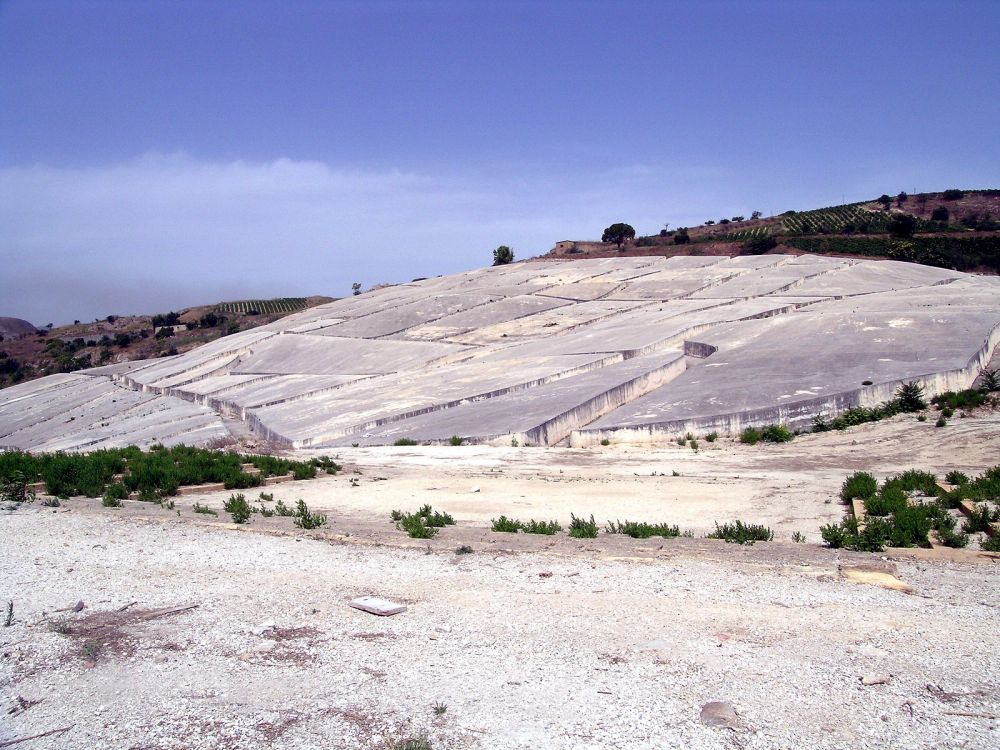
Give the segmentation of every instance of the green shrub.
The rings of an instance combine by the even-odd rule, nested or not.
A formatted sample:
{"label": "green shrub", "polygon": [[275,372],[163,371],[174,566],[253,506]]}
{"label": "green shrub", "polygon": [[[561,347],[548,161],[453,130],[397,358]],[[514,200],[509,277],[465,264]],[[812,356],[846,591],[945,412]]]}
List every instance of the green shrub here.
{"label": "green shrub", "polygon": [[606,446],[610,445],[610,441],[608,438],[604,438],[600,441],[600,445],[605,446]]}
{"label": "green shrub", "polygon": [[740,442],[745,444],[754,445],[758,443],[762,439],[762,435],[760,431],[753,427],[748,427],[740,434]]}
{"label": "green shrub", "polygon": [[294,523],[297,527],[308,530],[318,528],[324,526],[327,522],[326,516],[318,514],[310,513],[308,507],[304,501],[299,498],[294,516]]}
{"label": "green shrub", "polygon": [[575,538],[596,538],[598,535],[598,527],[591,513],[589,521],[578,517],[571,513],[571,522],[569,530],[569,536]]}
{"label": "green shrub", "polygon": [[713,443],[719,438],[719,434],[716,430],[705,435],[705,440],[708,442]]}
{"label": "green shrub", "polygon": [[697,440],[691,440],[689,444],[689,447],[693,450],[697,451],[699,448],[699,444]]}
{"label": "green shrub", "polygon": [[231,515],[233,523],[240,524],[247,523],[250,519],[252,514],[252,510],[243,493],[233,493],[230,497],[224,504],[224,510]]}
{"label": "green shrub", "polygon": [[546,521],[538,521],[531,518],[528,522],[521,524],[521,530],[525,533],[530,534],[553,535],[563,530],[561,526],[556,520]]}
{"label": "green shrub", "polygon": [[840,496],[845,503],[855,498],[861,498],[866,500],[875,496],[878,491],[878,483],[876,479],[872,474],[865,472],[856,472],[848,477],[844,482],[841,489]]}
{"label": "green shrub", "polygon": [[994,392],[1000,390],[1000,370],[994,369],[984,369],[981,374],[982,390],[986,392]]}
{"label": "green shrub", "polygon": [[987,503],[978,503],[966,519],[963,526],[963,532],[969,534],[989,531],[990,524],[994,522],[1000,521],[1000,509],[990,507]]}
{"label": "green shrub", "polygon": [[895,400],[899,406],[899,410],[903,412],[913,412],[920,411],[927,408],[927,404],[925,400],[923,388],[917,382],[913,381],[899,386],[895,394]]}
{"label": "green shrub", "polygon": [[449,440],[450,446],[461,446],[465,440],[463,438],[457,435],[453,435]]}
{"label": "green shrub", "polygon": [[888,487],[876,496],[869,498],[865,500],[865,509],[868,516],[888,516],[905,508],[908,504],[908,499],[905,493],[897,487]]}
{"label": "green shrub", "polygon": [[627,521],[621,522],[615,522],[609,521],[604,532],[611,534],[623,534],[635,538],[644,539],[656,536],[667,538],[677,537],[681,535],[678,525],[670,525],[665,523],[657,524],[650,524],[646,522]]}
{"label": "green shrub", "polygon": [[198,514],[202,514],[214,516],[218,516],[217,511],[205,505],[195,502],[192,507],[193,511]]}
{"label": "green shrub", "polygon": [[983,405],[987,399],[986,392],[976,389],[966,389],[958,392],[948,391],[935,396],[931,402],[936,405],[945,417],[950,418],[956,409],[971,410]]}
{"label": "green shrub", "polygon": [[960,471],[952,470],[945,475],[945,480],[948,484],[957,485],[962,485],[966,484],[970,481],[967,475]]}
{"label": "green shrub", "polygon": [[288,517],[294,515],[294,511],[287,506],[282,500],[277,500],[274,507],[274,512],[276,516],[283,517]]}
{"label": "green shrub", "polygon": [[126,486],[120,482],[116,482],[107,486],[102,499],[102,505],[106,507],[122,507],[122,501],[128,498],[129,492]]}
{"label": "green shrub", "polygon": [[316,466],[309,463],[296,463],[292,468],[293,479],[297,481],[312,479],[316,477]]}
{"label": "green shrub", "polygon": [[980,547],[983,551],[994,552],[1000,552],[1000,535],[995,535],[980,542]]}
{"label": "green shrub", "polygon": [[773,531],[766,526],[754,524],[748,524],[737,520],[731,523],[727,523],[720,525],[717,521],[715,531],[708,534],[706,538],[722,539],[729,543],[736,543],[744,545],[750,545],[757,541],[773,541]]}
{"label": "green shrub", "polygon": [[792,534],[791,538],[794,543],[805,543],[806,538],[801,532],[797,531]]}
{"label": "green shrub", "polygon": [[491,523],[491,530],[495,532],[516,533],[521,529],[521,523],[514,519],[508,519],[505,515],[501,515],[498,519],[493,519]]}
{"label": "green shrub", "polygon": [[942,415],[935,423],[935,427],[940,428],[947,426],[947,421]]}
{"label": "green shrub", "polygon": [[418,444],[417,441],[409,438],[400,438],[394,441],[393,445],[398,447],[403,446],[415,446]]}
{"label": "green shrub", "polygon": [[883,490],[894,487],[906,492],[918,491],[926,496],[935,497],[941,492],[940,488],[937,484],[935,475],[928,472],[912,469],[887,479],[883,483]]}
{"label": "green shrub", "polygon": [[428,504],[424,504],[414,513],[405,513],[399,510],[392,511],[391,516],[397,527],[407,532],[410,537],[427,539],[431,538],[437,533],[438,529],[448,525],[455,525],[455,521],[451,515],[445,512],[437,512]]}
{"label": "green shrub", "polygon": [[794,434],[785,425],[767,425],[761,432],[761,439],[766,442],[777,443],[781,443],[788,442],[794,439]]}

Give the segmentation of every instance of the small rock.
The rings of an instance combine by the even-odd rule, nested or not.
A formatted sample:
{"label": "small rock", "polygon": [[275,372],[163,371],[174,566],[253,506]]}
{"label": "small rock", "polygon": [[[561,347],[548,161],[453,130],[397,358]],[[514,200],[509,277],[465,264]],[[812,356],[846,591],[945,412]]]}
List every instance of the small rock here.
{"label": "small rock", "polygon": [[891,679],[891,676],[887,674],[870,674],[862,677],[861,680],[862,684],[866,686],[870,686],[888,683]]}
{"label": "small rock", "polygon": [[349,606],[366,612],[380,616],[389,616],[401,613],[406,611],[407,607],[397,603],[375,597],[360,597],[349,602]]}
{"label": "small rock", "polygon": [[538,574],[540,578],[548,578],[552,577],[553,573],[549,571],[543,571]]}
{"label": "small rock", "polygon": [[472,487],[470,491],[472,493],[479,493],[480,491],[480,487],[476,486],[474,487]]}
{"label": "small rock", "polygon": [[268,621],[260,624],[256,626],[251,629],[251,633],[258,636],[276,628],[276,623],[272,621]]}
{"label": "small rock", "polygon": [[85,603],[80,599],[73,607],[71,611],[78,612],[82,611],[85,607]]}
{"label": "small rock", "polygon": [[728,702],[708,702],[702,706],[700,713],[700,718],[703,723],[709,726],[721,727],[731,729],[736,729],[739,725],[739,719],[732,705]]}

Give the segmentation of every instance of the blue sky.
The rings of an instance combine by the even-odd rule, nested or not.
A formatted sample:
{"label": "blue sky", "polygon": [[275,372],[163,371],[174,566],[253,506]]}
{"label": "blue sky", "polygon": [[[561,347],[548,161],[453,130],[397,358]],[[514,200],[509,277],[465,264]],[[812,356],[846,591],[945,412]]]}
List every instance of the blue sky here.
{"label": "blue sky", "polygon": [[155,2],[63,2],[0,0],[0,312],[40,324],[167,309],[240,297],[349,293],[351,283],[397,282],[486,265],[496,245],[510,244],[519,258],[545,253],[558,239],[599,237],[604,226],[623,219],[644,233],[730,215],[815,207],[896,192],[1000,186],[1000,55],[998,2],[530,2]]}

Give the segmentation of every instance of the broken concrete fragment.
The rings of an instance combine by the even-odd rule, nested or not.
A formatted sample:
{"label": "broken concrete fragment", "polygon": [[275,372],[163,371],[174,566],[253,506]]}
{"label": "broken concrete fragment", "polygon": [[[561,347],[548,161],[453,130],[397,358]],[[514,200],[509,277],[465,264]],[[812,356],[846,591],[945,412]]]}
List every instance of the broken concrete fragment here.
{"label": "broken concrete fragment", "polygon": [[728,702],[708,702],[702,706],[700,714],[701,721],[706,725],[731,729],[737,729],[739,725],[739,719],[732,705]]}
{"label": "broken concrete fragment", "polygon": [[870,686],[882,684],[886,684],[891,680],[891,676],[887,674],[870,674],[862,677],[861,680],[862,684],[866,686]]}
{"label": "broken concrete fragment", "polygon": [[390,601],[375,597],[361,597],[351,601],[350,606],[354,608],[380,616],[391,616],[406,611],[407,607]]}

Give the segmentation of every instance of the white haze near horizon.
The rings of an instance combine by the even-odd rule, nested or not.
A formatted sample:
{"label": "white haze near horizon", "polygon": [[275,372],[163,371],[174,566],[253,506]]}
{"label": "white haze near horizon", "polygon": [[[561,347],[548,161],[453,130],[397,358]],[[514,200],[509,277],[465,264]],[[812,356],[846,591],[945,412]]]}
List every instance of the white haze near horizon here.
{"label": "white haze near horizon", "polygon": [[[670,220],[673,226],[698,224],[706,218],[801,208],[840,202],[841,195],[798,195],[791,188],[783,193],[792,205],[763,205],[749,201],[758,185],[738,185],[731,175],[715,169],[655,169],[643,166],[624,167],[597,174],[534,179],[511,170],[499,177],[483,168],[481,177],[420,174],[416,172],[338,169],[317,161],[203,161],[184,154],[153,154],[115,165],[99,167],[20,166],[0,168],[0,316],[22,317],[39,326],[125,314],[151,313],[232,299],[316,295],[345,296],[355,280],[366,287],[461,271],[489,264],[496,245],[512,245],[519,260],[546,252],[560,239],[598,238],[604,225],[627,220],[641,233],[654,233]],[[868,192],[875,187],[861,184],[853,188]],[[770,202],[782,197],[769,190]]]}

